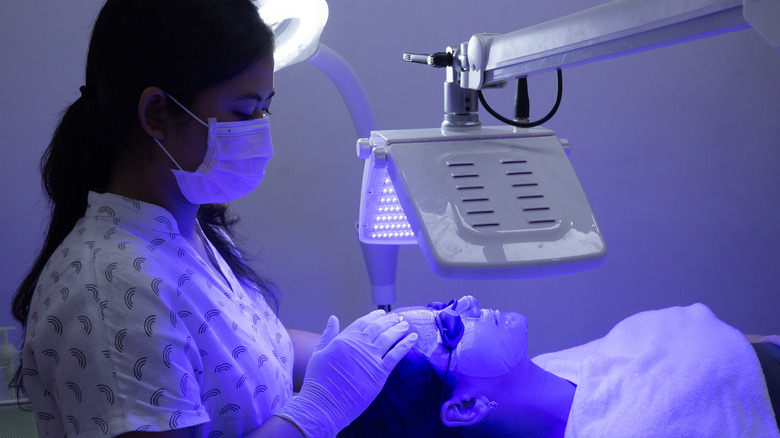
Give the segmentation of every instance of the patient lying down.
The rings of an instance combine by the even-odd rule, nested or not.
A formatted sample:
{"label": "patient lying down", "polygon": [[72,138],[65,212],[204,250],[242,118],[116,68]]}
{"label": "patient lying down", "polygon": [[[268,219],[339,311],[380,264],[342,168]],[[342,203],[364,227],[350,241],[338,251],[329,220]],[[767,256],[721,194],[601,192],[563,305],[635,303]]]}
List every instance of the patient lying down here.
{"label": "patient lying down", "polygon": [[[527,353],[527,319],[520,314],[480,308],[475,297],[466,296],[445,306],[411,307],[396,310],[419,336],[416,346],[391,374],[379,396],[361,416],[340,433],[338,437],[581,437],[616,436],[624,437],[741,436],[780,437],[762,370],[753,347],[740,332],[717,319],[706,306],[698,304],[636,314],[619,323],[603,338],[570,349],[530,358]],[[459,316],[460,328],[453,327],[453,316]]]}

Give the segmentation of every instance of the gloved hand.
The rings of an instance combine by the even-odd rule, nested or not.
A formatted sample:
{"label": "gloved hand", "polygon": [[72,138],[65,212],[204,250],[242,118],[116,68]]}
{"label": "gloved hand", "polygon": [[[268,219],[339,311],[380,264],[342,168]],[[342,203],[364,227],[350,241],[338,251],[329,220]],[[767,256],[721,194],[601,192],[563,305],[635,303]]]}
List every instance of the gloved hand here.
{"label": "gloved hand", "polygon": [[384,311],[378,310],[358,319],[339,334],[339,322],[337,317],[331,316],[308,364],[301,392],[275,414],[296,424],[308,438],[333,437],[362,413],[380,392],[390,372],[413,346],[418,334],[412,333],[390,349],[408,331],[408,323],[394,314],[386,315]]}

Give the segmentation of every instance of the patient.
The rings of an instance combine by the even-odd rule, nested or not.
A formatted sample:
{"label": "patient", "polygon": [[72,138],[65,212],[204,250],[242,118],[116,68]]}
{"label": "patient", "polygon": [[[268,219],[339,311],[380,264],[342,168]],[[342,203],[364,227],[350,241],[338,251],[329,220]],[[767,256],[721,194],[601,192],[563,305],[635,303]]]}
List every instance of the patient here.
{"label": "patient", "polygon": [[[381,393],[364,413],[340,433],[338,437],[583,437],[618,436],[622,437],[739,436],[780,437],[761,365],[752,346],[740,332],[717,319],[707,307],[701,304],[639,313],[619,323],[604,337],[581,346],[529,359],[527,352],[527,319],[519,314],[479,308],[476,298],[467,296],[446,305],[432,303],[431,307],[409,307],[396,310],[419,336],[416,346],[394,370]],[[780,366],[780,347],[771,344],[775,367]],[[453,327],[453,318],[442,317],[459,314],[460,327]]]}

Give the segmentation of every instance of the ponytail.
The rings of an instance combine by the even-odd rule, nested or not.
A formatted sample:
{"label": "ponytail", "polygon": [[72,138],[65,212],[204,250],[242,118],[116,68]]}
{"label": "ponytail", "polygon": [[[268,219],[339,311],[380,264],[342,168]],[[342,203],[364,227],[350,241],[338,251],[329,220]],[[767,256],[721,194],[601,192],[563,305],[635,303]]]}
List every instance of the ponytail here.
{"label": "ponytail", "polygon": [[[50,257],[72,229],[78,219],[82,217],[86,209],[88,192],[106,184],[112,157],[109,148],[101,148],[97,142],[97,136],[91,128],[98,124],[96,104],[83,95],[66,109],[48,147],[41,158],[40,169],[44,194],[49,202],[50,218],[43,246],[31,269],[18,288],[12,301],[12,313],[16,320],[25,328],[31,300],[39,277]],[[20,374],[18,369],[14,381],[17,391],[17,396],[21,396]]]}

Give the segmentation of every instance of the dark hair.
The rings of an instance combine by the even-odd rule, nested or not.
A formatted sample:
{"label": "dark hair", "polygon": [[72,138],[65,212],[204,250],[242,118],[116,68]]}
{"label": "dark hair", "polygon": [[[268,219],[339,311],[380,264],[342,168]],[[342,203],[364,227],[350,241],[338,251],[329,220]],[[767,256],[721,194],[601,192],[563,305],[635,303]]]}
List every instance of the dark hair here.
{"label": "dark hair", "polygon": [[442,400],[451,397],[455,384],[451,372],[448,377],[447,389],[443,396],[444,379],[424,355],[412,349],[392,371],[380,393],[367,409],[355,420],[338,434],[338,438],[362,438],[371,437],[394,438],[441,438],[460,437],[456,430],[443,425],[440,419],[440,408]]}
{"label": "dark hair", "polygon": [[[273,32],[261,20],[251,0],[106,0],[93,27],[87,58],[85,85],[81,88],[82,96],[65,110],[40,163],[44,194],[49,199],[50,221],[42,249],[14,296],[12,311],[24,330],[36,282],[47,261],[86,210],[88,191],[99,191],[107,185],[114,162],[118,157],[144,152],[138,150],[142,133],[138,117],[137,106],[142,90],[155,85],[174,96],[186,106],[191,106],[201,90],[232,78],[257,61],[273,54]],[[226,205],[202,205],[198,213],[198,220],[205,233],[240,280],[264,295],[278,311],[275,287],[247,265],[238,249],[228,238],[237,219],[228,214]],[[15,381],[18,394],[21,390],[21,377],[18,369]],[[171,111],[178,111],[172,104]]]}

